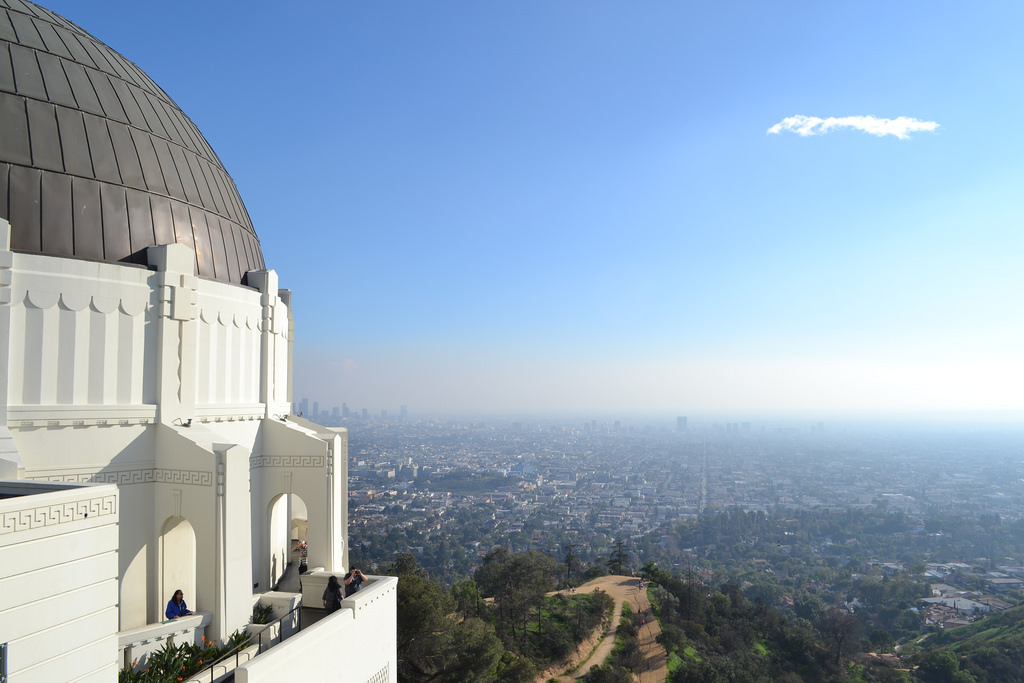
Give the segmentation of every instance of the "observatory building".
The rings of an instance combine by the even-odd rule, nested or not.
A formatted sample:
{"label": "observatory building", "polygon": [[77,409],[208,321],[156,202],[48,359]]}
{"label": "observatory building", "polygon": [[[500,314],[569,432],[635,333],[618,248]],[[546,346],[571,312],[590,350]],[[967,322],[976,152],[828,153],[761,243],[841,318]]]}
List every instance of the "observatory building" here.
{"label": "observatory building", "polygon": [[[347,570],[347,432],[318,426],[291,415],[292,293],[280,287],[233,181],[197,127],[142,70],[68,20],[25,0],[0,1],[0,681],[115,681],[119,668],[141,662],[165,643],[219,641],[251,625],[254,605],[271,606],[279,619],[263,646],[249,647],[233,675],[236,681],[284,681],[301,669],[309,675],[328,647],[336,664],[315,673],[315,679],[383,683],[396,681],[395,629],[396,579],[374,576],[335,613],[300,631],[300,594],[275,591],[298,540],[307,542],[309,572],[302,576],[307,607],[318,607],[327,576]],[[167,621],[165,605],[178,588],[195,614]]]}

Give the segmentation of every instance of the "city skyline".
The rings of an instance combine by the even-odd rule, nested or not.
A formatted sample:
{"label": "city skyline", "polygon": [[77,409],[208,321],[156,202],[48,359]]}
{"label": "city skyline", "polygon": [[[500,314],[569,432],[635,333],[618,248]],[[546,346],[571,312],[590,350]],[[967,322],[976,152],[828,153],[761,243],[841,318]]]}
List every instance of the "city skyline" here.
{"label": "city skyline", "polygon": [[[296,296],[295,395],[392,411],[406,403],[419,412],[560,412],[688,414],[933,415],[996,413],[1011,422],[1023,417],[1024,325],[1015,296],[1024,282],[1015,258],[1022,248],[1021,132],[1010,124],[1023,96],[1009,87],[1023,64],[1013,32],[1024,8],[1003,2],[969,10],[955,4],[824,6],[794,2],[783,6],[567,3],[530,5],[306,3],[299,12],[256,1],[244,10],[194,2],[143,7],[121,0],[84,4],[63,0],[48,5],[133,58],[195,119],[237,183],[269,261]],[[138,26],[162,24],[161,39]]]}

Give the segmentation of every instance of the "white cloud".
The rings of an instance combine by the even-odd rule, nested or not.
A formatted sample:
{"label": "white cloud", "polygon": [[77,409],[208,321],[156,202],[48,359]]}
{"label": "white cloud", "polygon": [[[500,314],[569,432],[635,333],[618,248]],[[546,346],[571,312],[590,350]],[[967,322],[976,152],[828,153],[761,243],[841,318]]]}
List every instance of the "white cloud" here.
{"label": "white cloud", "polygon": [[912,132],[933,131],[939,127],[938,123],[930,121],[923,121],[902,116],[894,119],[877,118],[873,116],[858,116],[821,118],[797,115],[785,119],[768,129],[767,133],[776,134],[786,131],[793,132],[801,136],[822,135],[836,128],[852,128],[880,137],[887,135],[893,135],[899,139],[907,139]]}

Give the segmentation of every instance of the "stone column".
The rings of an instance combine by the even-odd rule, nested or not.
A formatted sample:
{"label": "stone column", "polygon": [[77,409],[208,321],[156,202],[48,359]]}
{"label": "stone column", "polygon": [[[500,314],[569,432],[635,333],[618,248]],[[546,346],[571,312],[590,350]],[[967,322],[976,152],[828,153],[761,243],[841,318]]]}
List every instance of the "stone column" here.
{"label": "stone column", "polygon": [[157,381],[158,423],[186,425],[195,417],[196,399],[196,349],[197,337],[196,306],[198,279],[195,273],[195,255],[186,245],[169,244],[147,248],[149,263],[157,268],[156,308],[157,320]]}
{"label": "stone column", "polygon": [[23,463],[8,427],[9,372],[11,327],[11,287],[13,279],[13,254],[10,249],[11,237],[11,225],[0,217],[0,479],[17,479],[18,471],[24,467]]}

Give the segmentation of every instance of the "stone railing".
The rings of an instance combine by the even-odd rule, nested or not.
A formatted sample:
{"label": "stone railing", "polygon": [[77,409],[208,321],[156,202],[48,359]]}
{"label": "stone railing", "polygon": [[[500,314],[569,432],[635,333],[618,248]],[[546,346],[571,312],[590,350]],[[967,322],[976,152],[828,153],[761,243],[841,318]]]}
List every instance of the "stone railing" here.
{"label": "stone railing", "polygon": [[[310,662],[323,662],[327,652],[330,664],[316,668],[318,683],[397,683],[396,634],[397,578],[385,576],[369,576],[359,592],[342,601],[341,609],[309,626],[264,654],[241,665],[233,672],[236,683],[276,683],[283,680],[290,680]],[[321,607],[322,593],[330,573],[314,577],[304,575],[302,581],[306,607]]]}
{"label": "stone railing", "polygon": [[133,663],[140,664],[144,663],[149,654],[161,648],[167,641],[179,645],[186,642],[201,642],[205,634],[206,627],[210,624],[212,617],[211,612],[196,612],[191,615],[120,632],[118,634],[119,660],[122,667],[131,667]]}

